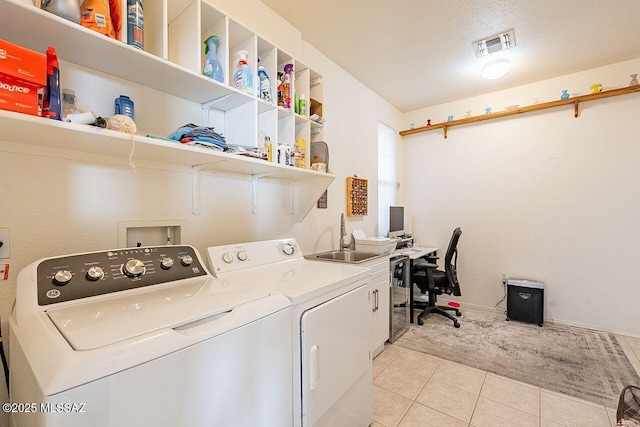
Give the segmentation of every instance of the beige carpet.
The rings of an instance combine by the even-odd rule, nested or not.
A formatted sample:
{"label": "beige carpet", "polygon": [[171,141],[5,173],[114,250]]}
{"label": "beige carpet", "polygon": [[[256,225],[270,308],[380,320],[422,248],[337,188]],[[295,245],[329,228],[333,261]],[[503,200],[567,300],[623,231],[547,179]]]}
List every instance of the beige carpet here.
{"label": "beige carpet", "polygon": [[462,308],[461,329],[454,328],[451,321],[440,316],[432,315],[425,317],[423,326],[413,325],[394,344],[544,388],[550,390],[560,392],[615,409],[620,392],[627,384],[640,385],[640,379],[613,334],[582,328],[560,325],[546,324],[542,327],[525,323],[505,320],[505,316],[496,312]]}

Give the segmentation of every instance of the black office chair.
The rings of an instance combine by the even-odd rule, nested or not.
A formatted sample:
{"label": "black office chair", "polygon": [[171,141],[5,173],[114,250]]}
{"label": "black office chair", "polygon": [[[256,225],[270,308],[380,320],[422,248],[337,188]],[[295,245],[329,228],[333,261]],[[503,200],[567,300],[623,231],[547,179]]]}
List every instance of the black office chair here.
{"label": "black office chair", "polygon": [[435,313],[446,317],[453,320],[455,328],[461,327],[458,320],[446,311],[455,311],[456,316],[462,315],[457,307],[445,306],[436,306],[437,295],[446,294],[450,295],[461,296],[460,288],[457,276],[457,244],[462,233],[459,227],[454,230],[445,257],[445,271],[437,270],[436,257],[430,257],[425,260],[421,260],[414,263],[413,280],[423,294],[428,293],[428,302],[425,308],[418,316],[418,324],[423,325],[423,317],[430,313]]}

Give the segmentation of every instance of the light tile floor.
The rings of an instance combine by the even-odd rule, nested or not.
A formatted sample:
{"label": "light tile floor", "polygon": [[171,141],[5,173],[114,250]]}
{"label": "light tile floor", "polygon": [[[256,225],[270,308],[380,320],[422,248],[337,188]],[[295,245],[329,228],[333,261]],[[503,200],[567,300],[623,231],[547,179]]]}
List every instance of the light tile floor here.
{"label": "light tile floor", "polygon": [[[609,408],[538,387],[519,382],[422,353],[387,344],[384,350],[373,360],[374,392],[374,421],[371,427],[494,427],[498,426],[529,427],[612,427],[616,424],[615,408]],[[640,338],[618,336],[619,341],[636,370],[640,373]]]}

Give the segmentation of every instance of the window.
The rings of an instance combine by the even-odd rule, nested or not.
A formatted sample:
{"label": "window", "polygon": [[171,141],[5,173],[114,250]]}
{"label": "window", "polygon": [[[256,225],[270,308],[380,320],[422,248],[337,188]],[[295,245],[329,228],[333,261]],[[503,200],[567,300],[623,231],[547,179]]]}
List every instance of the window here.
{"label": "window", "polygon": [[395,205],[397,201],[397,192],[396,187],[397,183],[396,172],[396,136],[397,132],[393,129],[379,122],[378,125],[378,225],[377,234],[386,236],[389,228],[389,206]]}

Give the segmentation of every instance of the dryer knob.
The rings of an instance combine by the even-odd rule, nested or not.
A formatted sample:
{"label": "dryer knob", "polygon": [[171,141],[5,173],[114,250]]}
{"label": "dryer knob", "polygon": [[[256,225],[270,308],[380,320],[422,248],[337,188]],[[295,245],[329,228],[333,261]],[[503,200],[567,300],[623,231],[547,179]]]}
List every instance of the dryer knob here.
{"label": "dryer knob", "polygon": [[293,255],[295,251],[295,250],[294,246],[288,243],[285,243],[282,248],[283,253],[286,255]]}
{"label": "dryer knob", "polygon": [[168,270],[173,266],[174,262],[172,258],[164,257],[166,258],[162,258],[161,263],[161,268],[164,270]]}
{"label": "dryer knob", "polygon": [[186,255],[181,258],[181,264],[186,267],[190,266],[193,262],[193,258],[189,255]]}
{"label": "dryer knob", "polygon": [[237,252],[237,257],[239,261],[246,261],[247,259],[247,252],[244,250]]}
{"label": "dryer knob", "polygon": [[93,266],[87,271],[86,276],[86,278],[91,281],[97,281],[103,278],[104,276],[104,272],[102,268],[98,266]]}
{"label": "dryer knob", "polygon": [[132,259],[128,261],[123,265],[123,270],[124,274],[130,277],[138,277],[144,274],[146,269],[143,262],[137,259]]}
{"label": "dryer knob", "polygon": [[67,284],[71,281],[72,277],[72,273],[70,271],[66,270],[60,270],[55,273],[53,280],[54,284],[62,286]]}
{"label": "dryer knob", "polygon": [[233,262],[233,257],[229,252],[225,252],[222,256],[222,260],[226,263],[229,264]]}

